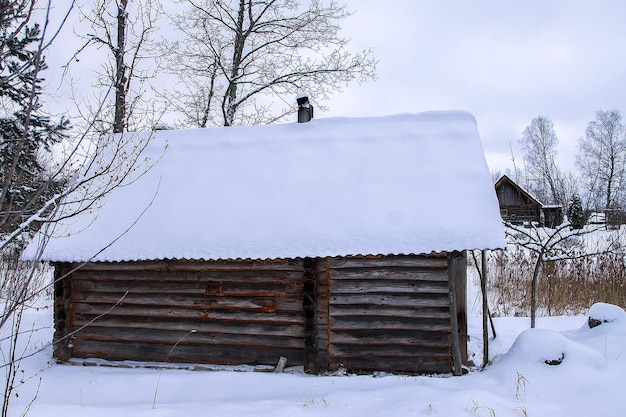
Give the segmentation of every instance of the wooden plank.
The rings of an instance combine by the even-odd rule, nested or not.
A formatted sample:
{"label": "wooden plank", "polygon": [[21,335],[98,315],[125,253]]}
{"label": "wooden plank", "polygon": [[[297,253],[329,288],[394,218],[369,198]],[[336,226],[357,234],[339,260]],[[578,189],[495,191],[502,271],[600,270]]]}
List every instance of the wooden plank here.
{"label": "wooden plank", "polygon": [[350,279],[352,280],[334,281],[331,285],[331,291],[333,295],[346,294],[380,293],[427,294],[443,294],[447,295],[448,291],[448,285],[447,280],[438,283],[426,282],[416,282],[396,279],[376,280],[360,280]]}
{"label": "wooden plank", "polygon": [[452,334],[452,351],[454,358],[454,374],[459,376],[462,372],[462,365],[467,362],[467,314],[466,310],[467,300],[467,256],[465,252],[453,252],[448,255],[448,268],[450,275],[450,302]]}
{"label": "wooden plank", "polygon": [[285,259],[281,260],[277,259],[275,260],[258,260],[236,261],[205,261],[175,262],[170,264],[170,271],[221,271],[244,270],[263,271],[261,270],[282,271],[301,271],[303,267],[303,259]]}
{"label": "wooden plank", "polygon": [[332,295],[330,299],[332,307],[337,307],[340,305],[353,305],[358,304],[374,306],[378,308],[397,307],[415,308],[428,307],[445,307],[449,306],[449,302],[447,295],[443,296],[438,294],[427,297],[422,294],[417,294],[408,296],[404,295],[386,294],[369,294],[350,294]]}
{"label": "wooden plank", "polygon": [[412,346],[371,345],[365,346],[361,344],[353,345],[338,345],[333,343],[330,349],[330,355],[335,360],[346,360],[350,358],[368,359],[373,360],[378,357],[393,358],[397,359],[402,358],[408,359],[416,357],[431,358],[435,358],[439,360],[444,360],[449,359],[450,348],[446,346],[440,347]]}
{"label": "wooden plank", "polygon": [[302,301],[293,298],[267,297],[226,297],[179,295],[163,294],[156,297],[146,297],[140,294],[129,293],[125,296],[121,293],[105,293],[101,294],[95,293],[75,293],[73,296],[75,302],[85,302],[93,304],[105,304],[111,306],[118,302],[123,306],[148,306],[152,305],[182,308],[232,309],[239,309],[256,310],[269,312],[284,311],[300,311],[302,307]]}
{"label": "wooden plank", "polygon": [[[285,324],[301,324],[303,319],[301,310],[291,312],[283,311],[254,311],[235,309],[231,310],[225,309],[206,309],[172,308],[155,305],[151,306],[128,306],[122,305],[114,308],[105,317],[114,317],[129,320],[137,319],[152,320],[203,320],[222,321],[273,322]],[[74,303],[74,317],[87,317],[91,318],[106,313],[110,306],[101,304]]]}
{"label": "wooden plank", "polygon": [[139,270],[148,271],[168,271],[168,262],[159,260],[154,261],[128,262],[97,262],[75,263],[68,264],[73,273],[81,273],[87,271],[135,271]]}
{"label": "wooden plank", "polygon": [[121,328],[142,330],[171,331],[187,332],[193,329],[197,332],[204,332],[220,334],[231,334],[252,335],[256,337],[275,336],[303,337],[303,328],[301,323],[288,324],[277,322],[266,322],[220,321],[206,321],[202,322],[194,321],[148,321],[144,320],[140,321],[133,321],[126,318],[110,317],[101,318],[91,324],[90,317],[76,316],[73,321],[73,328],[79,328],[86,325],[90,328],[99,329],[103,332],[107,332],[107,329],[121,329]]}
{"label": "wooden plank", "polygon": [[169,306],[149,305],[145,306],[129,304],[119,305],[112,308],[112,304],[92,304],[77,301],[73,305],[75,311],[73,315],[93,315],[102,314],[131,317],[162,318],[177,318],[181,319],[190,318],[201,320],[215,319],[228,320],[244,317],[251,321],[257,319],[283,321],[302,321],[302,310],[278,308],[271,306],[264,306],[252,308],[242,308],[236,305],[231,307],[222,305],[206,306],[200,306],[196,308],[189,308],[185,306]]}
{"label": "wooden plank", "polygon": [[456,307],[456,325],[458,337],[459,351],[455,352],[459,355],[459,361],[461,365],[467,362],[467,342],[468,338],[467,321],[467,313],[466,309],[467,303],[467,256],[466,252],[452,252],[449,256],[450,291],[454,296]]}
{"label": "wooden plank", "polygon": [[333,333],[333,345],[372,346],[378,346],[382,345],[391,346],[413,346],[451,348],[450,333],[425,331],[410,331],[402,330],[378,329],[365,331],[357,330],[346,330]]}
{"label": "wooden plank", "polygon": [[375,317],[366,319],[362,317],[337,317],[331,316],[329,326],[332,333],[342,330],[368,330],[385,329],[390,330],[394,329],[403,330],[432,331],[450,333],[450,322],[445,320],[413,320],[415,319],[383,318]]}
{"label": "wooden plank", "polygon": [[[489,363],[489,345],[488,322],[488,318],[490,315],[488,305],[487,287],[488,273],[488,259],[487,250],[483,249],[481,252],[481,267],[479,272],[480,278],[482,309],[482,325],[483,347],[483,360],[482,367],[485,368]],[[496,338],[494,330],[494,338]]]}
{"label": "wooden plank", "polygon": [[124,293],[126,291],[137,294],[154,295],[163,293],[181,295],[185,294],[194,295],[251,297],[259,296],[268,297],[292,297],[297,298],[301,297],[303,285],[301,282],[272,282],[238,283],[219,281],[177,282],[173,281],[165,281],[143,282],[130,280],[126,281],[99,281],[82,279],[73,281],[73,291],[86,293],[95,292],[100,294],[110,292]]}
{"label": "wooden plank", "polygon": [[170,261],[152,261],[130,262],[111,263],[107,262],[99,262],[87,263],[83,265],[75,264],[70,265],[73,268],[77,268],[81,271],[91,270],[92,271],[218,271],[251,270],[249,269],[260,270],[266,269],[273,270],[300,270],[302,267],[302,260],[260,260],[238,261],[180,261],[172,260]]}
{"label": "wooden plank", "polygon": [[193,328],[189,328],[182,331],[151,329],[125,328],[106,328],[95,326],[89,326],[74,334],[74,340],[107,341],[134,343],[157,343],[172,346],[176,344],[185,345],[193,344],[206,346],[215,345],[226,345],[257,349],[274,348],[298,348],[302,349],[303,343],[302,333],[294,335],[281,335],[277,336],[257,334],[215,333],[200,331],[190,333]]}
{"label": "wooden plank", "polygon": [[[452,331],[451,335],[452,337],[452,346],[453,368],[453,375],[458,376],[462,375],[462,357],[460,343],[457,309],[457,296],[455,286],[456,281],[455,277],[450,277],[449,284],[450,282],[449,300],[450,298],[451,321],[450,323]],[[456,253],[454,253],[449,256],[449,263],[454,263],[456,260]],[[451,265],[450,269],[452,273],[455,267]]]}
{"label": "wooden plank", "polygon": [[386,269],[380,268],[359,268],[349,269],[332,269],[332,282],[347,280],[361,280],[365,281],[372,280],[376,281],[385,280],[393,280],[418,283],[423,282],[436,282],[447,283],[448,279],[447,273],[445,269],[423,269],[423,270],[412,268],[390,268]]}
{"label": "wooden plank", "polygon": [[331,269],[352,268],[370,268],[393,267],[428,268],[447,268],[446,255],[440,256],[390,256],[378,258],[331,258]]}
{"label": "wooden plank", "polygon": [[350,316],[354,316],[402,318],[427,319],[434,319],[449,320],[450,316],[450,312],[448,307],[436,308],[429,308],[425,307],[417,308],[401,308],[389,307],[382,309],[371,308],[373,306],[361,306],[344,305],[342,306],[331,306],[329,310],[330,314],[334,317]]}
{"label": "wooden plank", "polygon": [[282,348],[262,349],[243,348],[238,346],[218,345],[190,345],[180,344],[173,349],[173,345],[168,345],[149,343],[138,343],[82,340],[76,340],[73,351],[73,357],[87,358],[96,357],[111,360],[123,360],[195,363],[204,363],[228,365],[275,365],[281,356],[288,357],[288,366],[303,365],[303,348],[293,349]]}
{"label": "wooden plank", "polygon": [[380,371],[404,374],[426,374],[445,373],[450,372],[451,365],[449,359],[428,357],[424,358],[420,357],[406,358],[381,357],[379,358],[357,358],[332,360],[330,365],[331,369],[337,369],[343,367],[347,368],[349,371],[359,373],[370,373],[374,371]]}
{"label": "wooden plank", "polygon": [[274,271],[270,270],[252,271],[223,271],[172,272],[162,271],[112,271],[104,270],[90,271],[86,270],[84,271],[78,271],[73,274],[74,280],[101,281],[114,281],[157,282],[211,282],[260,283],[268,282],[291,283],[300,283],[302,280],[302,271]]}

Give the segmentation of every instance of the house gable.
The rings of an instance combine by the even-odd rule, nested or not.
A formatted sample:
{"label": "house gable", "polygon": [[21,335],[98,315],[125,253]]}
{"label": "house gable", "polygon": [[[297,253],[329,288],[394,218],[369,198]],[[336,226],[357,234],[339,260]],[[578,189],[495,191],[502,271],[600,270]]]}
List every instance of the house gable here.
{"label": "house gable", "polygon": [[541,220],[541,210],[542,204],[506,175],[503,175],[495,184],[495,188],[500,210],[500,213],[503,220],[515,224],[520,224],[528,222],[535,222],[539,223]]}
{"label": "house gable", "polygon": [[544,205],[505,174],[495,182],[495,188],[502,219],[513,224],[535,223],[546,227],[553,228],[559,226],[563,221],[563,211],[561,205]]}

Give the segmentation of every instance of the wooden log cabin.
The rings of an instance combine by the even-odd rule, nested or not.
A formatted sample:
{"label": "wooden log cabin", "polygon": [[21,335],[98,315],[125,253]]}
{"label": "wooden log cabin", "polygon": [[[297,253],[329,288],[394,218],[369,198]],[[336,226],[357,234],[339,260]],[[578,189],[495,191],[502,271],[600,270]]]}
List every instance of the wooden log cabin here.
{"label": "wooden log cabin", "polygon": [[561,205],[546,205],[542,203],[514,181],[506,175],[502,175],[494,185],[499,204],[501,216],[503,220],[512,224],[521,225],[534,223],[540,226],[555,228],[563,222],[563,211]]}
{"label": "wooden log cabin", "polygon": [[458,373],[467,353],[466,280],[466,249],[496,249],[504,246],[504,235],[496,198],[472,115],[462,112],[433,112],[382,117],[322,119],[300,124],[168,131],[136,135],[136,140],[151,139],[143,154],[155,161],[151,169],[128,185],[111,191],[95,215],[86,213],[61,224],[62,233],[48,240],[42,259],[55,265],[54,354],[60,363],[73,358],[219,364],[275,365],[281,356],[311,373],[345,369],[355,372]]}
{"label": "wooden log cabin", "polygon": [[542,203],[525,190],[509,177],[503,174],[495,183],[495,187],[501,214],[503,220],[510,223],[520,225],[526,223],[535,223],[539,224],[541,221],[541,213]]}

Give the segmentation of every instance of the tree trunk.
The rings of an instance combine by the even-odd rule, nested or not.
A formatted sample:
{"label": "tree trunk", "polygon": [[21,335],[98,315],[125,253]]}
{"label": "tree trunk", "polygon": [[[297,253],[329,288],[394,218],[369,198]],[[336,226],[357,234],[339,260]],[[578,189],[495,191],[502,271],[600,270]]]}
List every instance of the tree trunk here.
{"label": "tree trunk", "polygon": [[614,157],[612,154],[609,158],[610,162],[609,169],[609,173],[607,181],[607,189],[606,194],[605,209],[612,208],[612,200],[613,196],[612,187],[615,169],[615,164]]}
{"label": "tree trunk", "polygon": [[115,86],[115,108],[113,130],[114,133],[122,133],[125,128],[126,104],[126,99],[125,72],[126,72],[124,59],[126,42],[125,37],[127,18],[126,9],[128,0],[120,0],[117,13],[117,45],[115,49],[116,69],[114,84]]}
{"label": "tree trunk", "polygon": [[543,253],[540,253],[537,260],[534,268],[531,286],[531,313],[530,311],[531,319],[531,328],[535,328],[536,320],[537,297],[538,279],[542,268],[543,260]]}
{"label": "tree trunk", "polygon": [[208,122],[211,109],[212,100],[214,95],[215,89],[215,81],[217,77],[217,65],[213,65],[213,68],[211,74],[209,90],[207,98],[207,102],[203,112],[203,114],[200,125],[199,127],[204,128],[206,127]]}
{"label": "tree trunk", "polygon": [[224,117],[224,126],[232,126],[234,119],[234,115],[236,110],[237,90],[239,73],[242,59],[246,36],[244,33],[243,26],[246,9],[246,0],[240,0],[239,7],[236,30],[237,29],[235,38],[231,72],[227,92],[225,97],[226,101],[223,111]]}

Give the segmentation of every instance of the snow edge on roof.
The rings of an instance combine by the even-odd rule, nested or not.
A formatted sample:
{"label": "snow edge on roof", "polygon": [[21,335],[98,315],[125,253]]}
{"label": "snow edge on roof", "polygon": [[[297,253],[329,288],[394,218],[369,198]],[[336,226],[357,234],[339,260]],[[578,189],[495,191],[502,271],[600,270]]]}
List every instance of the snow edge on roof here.
{"label": "snow edge on roof", "polygon": [[[314,119],[310,123],[164,131],[157,131],[149,148],[158,155],[163,139],[169,144],[168,152],[155,168],[130,188],[114,191],[94,222],[95,228],[89,227],[82,236],[54,240],[44,254],[44,259],[51,262],[116,261],[135,261],[165,259],[291,259],[307,257],[316,258],[384,254],[421,254],[504,247],[504,237],[495,192],[484,156],[474,116],[466,111],[430,111],[416,114],[406,113],[380,117]],[[284,207],[271,207],[283,180],[273,169],[276,164],[286,164],[287,172],[295,177],[296,187],[287,180],[286,187],[296,194],[295,201],[304,201],[311,196],[298,194],[303,185],[321,178],[334,203],[339,206],[356,204],[333,188],[354,189],[376,196],[366,204],[381,200],[384,207],[382,212],[357,204],[357,211],[348,211],[334,220],[335,210],[330,210],[331,219],[324,230],[312,241],[298,242],[293,232],[273,234],[276,226],[299,227],[327,207],[313,204],[318,211],[297,204],[272,217],[268,227],[254,220],[246,227],[241,223],[265,205],[271,206],[259,217]],[[93,257],[93,253],[111,240],[91,241],[130,215],[134,199],[147,187],[136,184],[148,182],[154,177],[164,176],[160,198],[139,225],[135,227],[113,247]],[[473,224],[462,239],[450,238],[453,226],[441,224],[438,207],[446,207],[445,200],[415,206],[416,195],[427,199],[430,188],[449,188],[444,197],[456,190],[469,199],[475,216],[461,224]],[[169,205],[168,201],[190,177],[195,185],[211,191],[223,207],[210,200],[206,211],[198,211],[196,207],[207,203],[191,201],[193,206]],[[421,223],[436,222],[442,227],[420,226],[415,229],[416,214],[406,211],[407,207],[423,211],[422,206],[436,206],[428,209]],[[298,158],[307,160],[312,152],[326,164],[323,168],[299,167]],[[224,163],[225,158],[245,165],[244,174]],[[375,222],[364,230],[354,229],[353,215],[361,219],[361,224]],[[456,172],[461,185],[445,183],[449,171]],[[206,237],[172,235],[191,228]],[[447,167],[437,162],[447,150],[453,155]],[[156,242],[171,238],[180,242],[179,249]],[[413,233],[409,235],[396,225],[386,223],[404,221]],[[254,210],[243,211],[241,219],[228,212],[254,205]],[[226,232],[204,227],[198,220],[226,228]],[[283,219],[303,209],[294,222],[283,223]],[[444,186],[431,186],[415,178],[424,178]],[[467,188],[479,190],[479,198],[468,193]],[[382,168],[370,163],[369,159],[386,163]],[[338,181],[345,170],[350,174],[348,180]],[[162,228],[163,232],[151,235],[151,228]],[[175,177],[181,181],[168,184],[168,177]],[[259,183],[260,172],[270,176]],[[455,214],[445,222],[458,223]],[[416,166],[427,170],[416,176]],[[197,154],[205,148],[210,152],[201,157]],[[398,192],[384,192],[397,186]],[[329,245],[323,239],[337,239]],[[341,159],[327,161],[329,155]],[[315,230],[305,223],[305,231]],[[186,216],[193,217],[190,221],[180,219]],[[432,244],[418,243],[430,239]],[[479,223],[489,218],[484,227]],[[199,193],[192,186],[193,196]],[[351,169],[361,170],[350,175]],[[402,177],[408,171],[411,178]],[[399,207],[399,217],[393,212]],[[355,163],[362,157],[366,162]]]}

